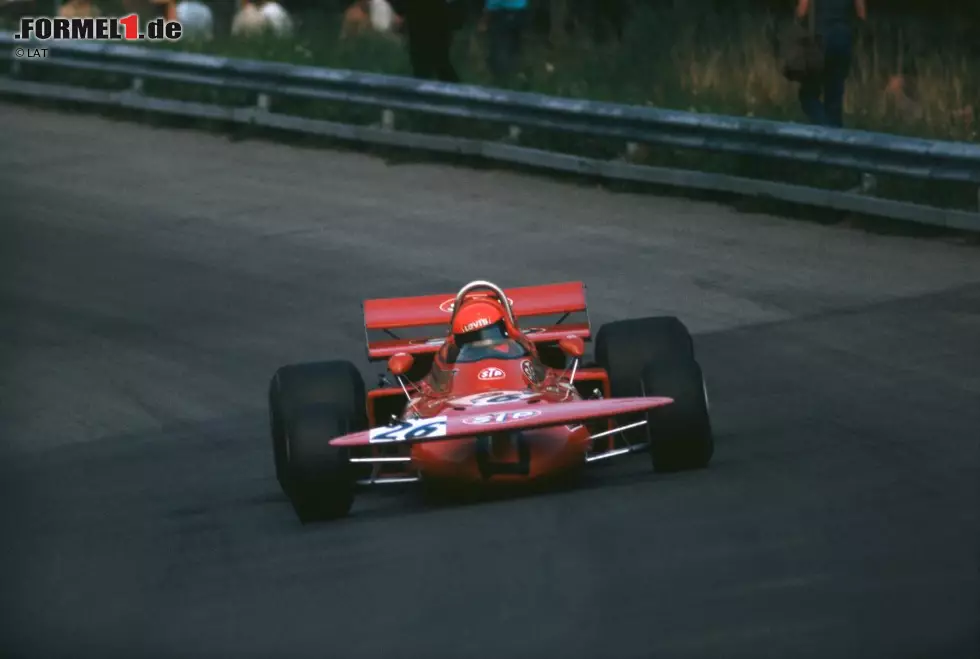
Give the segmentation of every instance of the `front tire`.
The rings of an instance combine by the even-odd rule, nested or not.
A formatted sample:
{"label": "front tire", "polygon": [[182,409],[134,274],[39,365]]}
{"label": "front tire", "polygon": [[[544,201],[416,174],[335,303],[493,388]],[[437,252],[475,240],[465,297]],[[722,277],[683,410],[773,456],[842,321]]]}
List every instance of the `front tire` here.
{"label": "front tire", "polygon": [[285,432],[286,461],[284,465],[285,488],[300,520],[304,523],[340,518],[348,515],[353,503],[356,484],[354,474],[347,449],[330,445],[329,440],[354,431],[353,420],[345,411],[326,405],[306,408],[288,423]]}
{"label": "front tire", "polygon": [[353,364],[344,360],[336,360],[283,366],[277,370],[270,382],[268,394],[268,401],[274,463],[277,480],[286,492],[285,468],[287,451],[286,440],[286,428],[310,405],[330,405],[353,424],[353,431],[362,430],[367,426],[365,406],[366,392],[362,376]]}
{"label": "front tire", "polygon": [[640,376],[645,365],[652,362],[672,361],[678,359],[695,359],[693,340],[687,328],[678,318],[670,316],[631,319],[607,323],[600,327],[595,339],[595,361],[609,373],[612,397],[632,397],[640,395]]}
{"label": "front tire", "polygon": [[668,472],[707,467],[713,455],[714,443],[709,414],[706,389],[699,364],[694,360],[677,359],[671,362],[651,363],[644,368],[641,375],[642,395],[670,397],[674,400],[673,404],[651,410],[647,414],[646,426],[653,469],[658,472]]}
{"label": "front tire", "polygon": [[[685,325],[677,317],[666,316],[632,319],[612,322],[601,326],[596,336],[595,347],[595,360],[606,372],[609,378],[611,395],[615,398],[643,396],[642,375],[644,367],[649,364],[660,364],[694,360],[694,349],[693,340]],[[624,432],[630,443],[641,443],[646,441],[645,428],[639,427]],[[624,425],[642,420],[643,414],[623,416],[620,420]]]}

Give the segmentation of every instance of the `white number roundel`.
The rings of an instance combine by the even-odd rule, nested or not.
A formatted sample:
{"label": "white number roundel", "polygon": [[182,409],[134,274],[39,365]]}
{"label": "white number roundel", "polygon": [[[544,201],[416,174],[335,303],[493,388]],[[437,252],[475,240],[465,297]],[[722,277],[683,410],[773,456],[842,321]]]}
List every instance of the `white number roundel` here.
{"label": "white number roundel", "polygon": [[467,396],[452,400],[452,404],[472,406],[480,406],[495,405],[515,402],[527,399],[538,395],[533,392],[511,391],[499,391]]}
{"label": "white number roundel", "polygon": [[374,443],[399,442],[425,439],[445,436],[447,427],[447,417],[440,416],[428,418],[399,421],[391,426],[384,426],[371,429],[369,433],[369,442]]}

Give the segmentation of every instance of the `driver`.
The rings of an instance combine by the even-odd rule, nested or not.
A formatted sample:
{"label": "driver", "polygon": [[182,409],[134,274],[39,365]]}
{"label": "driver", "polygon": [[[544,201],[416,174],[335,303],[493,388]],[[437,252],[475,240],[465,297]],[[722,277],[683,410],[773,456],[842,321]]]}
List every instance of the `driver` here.
{"label": "driver", "polygon": [[508,338],[508,334],[504,320],[504,314],[497,304],[486,301],[474,301],[462,306],[455,316],[452,328],[454,342],[459,349],[466,345],[471,345],[475,347],[490,346],[493,342]]}
{"label": "driver", "polygon": [[508,328],[503,311],[497,303],[485,300],[473,300],[464,304],[456,314],[452,324],[452,339],[447,356],[449,361],[472,362],[487,358],[515,358],[527,354]]}

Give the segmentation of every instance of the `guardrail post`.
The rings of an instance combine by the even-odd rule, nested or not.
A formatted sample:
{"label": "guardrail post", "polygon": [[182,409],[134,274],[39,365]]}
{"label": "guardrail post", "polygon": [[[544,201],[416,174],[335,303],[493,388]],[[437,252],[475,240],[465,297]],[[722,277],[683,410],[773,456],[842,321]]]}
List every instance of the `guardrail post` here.
{"label": "guardrail post", "polygon": [[613,160],[634,164],[643,164],[646,158],[649,154],[648,144],[630,141],[625,144],[625,151],[616,156]]}
{"label": "guardrail post", "polygon": [[863,172],[860,189],[863,194],[874,194],[877,189],[877,178],[872,174]]}
{"label": "guardrail post", "polygon": [[382,129],[387,130],[394,130],[395,126],[395,116],[394,112],[390,109],[383,109],[381,115],[381,125]]}

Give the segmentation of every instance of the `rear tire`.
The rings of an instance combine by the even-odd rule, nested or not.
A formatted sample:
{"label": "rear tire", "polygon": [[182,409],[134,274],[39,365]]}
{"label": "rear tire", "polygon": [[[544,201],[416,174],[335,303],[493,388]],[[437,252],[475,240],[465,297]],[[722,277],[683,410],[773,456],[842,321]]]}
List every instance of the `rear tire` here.
{"label": "rear tire", "polygon": [[707,394],[700,366],[695,360],[678,359],[671,362],[652,363],[644,368],[641,375],[642,388],[646,396],[668,397],[675,400],[672,404],[651,410],[647,414],[647,431],[653,469],[658,472],[668,472],[706,467],[713,456],[714,444],[708,408]]}
{"label": "rear tire", "polygon": [[[641,378],[645,365],[695,360],[693,340],[685,325],[676,317],[666,316],[623,320],[608,323],[600,327],[595,340],[595,361],[608,373],[611,397],[618,398],[643,396]],[[642,427],[624,431],[630,443],[641,443],[646,441],[646,430]],[[620,419],[624,425],[642,420],[642,414],[624,416]]]}
{"label": "rear tire", "polygon": [[366,393],[362,376],[353,364],[344,360],[287,365],[277,370],[269,385],[268,399],[274,463],[277,479],[285,493],[286,489],[286,428],[307,407],[313,405],[329,405],[351,422],[353,431],[362,430],[367,426],[365,407]]}
{"label": "rear tire", "polygon": [[355,478],[347,449],[330,445],[329,440],[354,431],[352,419],[342,410],[326,405],[306,407],[289,422],[285,429],[286,460],[284,465],[285,487],[295,511],[303,523],[334,519],[346,516],[352,507],[355,489]]}

